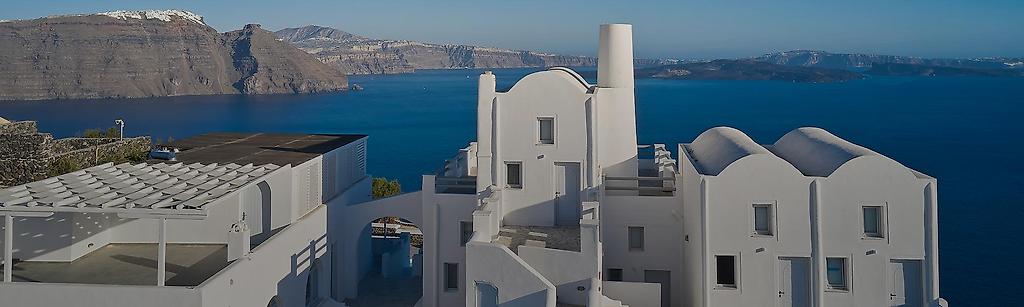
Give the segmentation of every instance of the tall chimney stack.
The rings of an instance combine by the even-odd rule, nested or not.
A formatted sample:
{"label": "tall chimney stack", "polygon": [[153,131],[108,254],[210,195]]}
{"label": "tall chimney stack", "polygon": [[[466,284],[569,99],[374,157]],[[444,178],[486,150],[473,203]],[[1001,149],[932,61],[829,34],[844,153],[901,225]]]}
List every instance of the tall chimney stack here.
{"label": "tall chimney stack", "polygon": [[604,88],[634,88],[633,46],[632,39],[632,25],[628,24],[606,24],[600,26],[598,61],[598,86]]}

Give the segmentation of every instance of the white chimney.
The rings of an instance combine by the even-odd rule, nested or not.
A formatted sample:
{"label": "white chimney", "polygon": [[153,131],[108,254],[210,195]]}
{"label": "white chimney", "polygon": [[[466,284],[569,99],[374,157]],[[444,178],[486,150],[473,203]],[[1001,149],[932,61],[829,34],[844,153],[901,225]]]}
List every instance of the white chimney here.
{"label": "white chimney", "polygon": [[604,88],[634,88],[633,55],[632,30],[632,25],[628,24],[606,24],[600,26],[598,64],[598,86]]}

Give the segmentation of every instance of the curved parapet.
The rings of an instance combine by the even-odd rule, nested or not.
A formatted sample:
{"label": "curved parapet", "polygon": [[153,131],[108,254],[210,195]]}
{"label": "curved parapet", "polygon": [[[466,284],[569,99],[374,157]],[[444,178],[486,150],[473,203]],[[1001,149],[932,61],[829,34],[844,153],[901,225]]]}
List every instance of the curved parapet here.
{"label": "curved parapet", "polygon": [[772,154],[768,150],[755,142],[751,138],[741,131],[730,127],[716,127],[708,130],[699,135],[688,147],[695,166],[700,173],[707,175],[718,175],[729,166],[736,161],[748,156],[763,154]]}

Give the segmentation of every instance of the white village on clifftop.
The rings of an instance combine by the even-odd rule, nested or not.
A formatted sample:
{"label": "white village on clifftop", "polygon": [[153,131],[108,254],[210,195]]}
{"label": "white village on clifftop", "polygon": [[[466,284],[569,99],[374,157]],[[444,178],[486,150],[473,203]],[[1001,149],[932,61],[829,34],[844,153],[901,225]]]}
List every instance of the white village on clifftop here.
{"label": "white village on clifftop", "polygon": [[[3,218],[3,278],[0,284],[0,306],[424,306],[588,306],[593,307],[780,306],[947,306],[939,293],[936,179],[816,127],[796,128],[771,144],[761,145],[736,128],[713,127],[686,144],[637,144],[634,89],[632,25],[610,24],[600,26],[597,84],[591,84],[570,68],[553,68],[527,75],[506,92],[497,91],[494,73],[479,75],[476,141],[461,149],[434,174],[423,175],[421,190],[374,200],[366,167],[369,136],[213,133],[178,141],[175,161],[152,159],[144,163],[109,163],[0,190],[0,214]],[[0,123],[0,134],[29,138],[18,122]]]}

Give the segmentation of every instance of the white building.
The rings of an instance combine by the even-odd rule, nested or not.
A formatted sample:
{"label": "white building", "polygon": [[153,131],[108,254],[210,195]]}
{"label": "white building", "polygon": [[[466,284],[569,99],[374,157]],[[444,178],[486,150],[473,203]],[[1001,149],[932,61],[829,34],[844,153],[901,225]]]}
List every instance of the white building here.
{"label": "white building", "polygon": [[938,291],[935,180],[881,155],[816,128],[798,128],[772,145],[760,145],[735,128],[719,127],[704,132],[691,143],[677,146],[678,162],[664,144],[637,145],[630,25],[617,24],[601,26],[598,83],[594,86],[569,68],[554,68],[527,75],[506,92],[495,91],[495,76],[488,72],[479,76],[477,141],[462,149],[438,174],[425,176],[422,191],[358,206],[369,216],[386,215],[383,208],[407,208],[408,219],[424,226],[423,306],[884,306],[944,306]]}
{"label": "white building", "polygon": [[[75,174],[6,190],[0,196],[0,213],[16,217],[15,229],[32,228],[32,223],[69,223],[38,240],[16,239],[12,257],[25,266],[34,261],[79,261],[107,248],[132,243],[167,246],[166,259],[193,244],[217,244],[225,251],[205,257],[219,264],[201,274],[187,274],[188,265],[167,266],[161,255],[152,274],[198,275],[198,281],[182,286],[120,283],[115,287],[86,283],[13,282],[0,285],[0,299],[24,305],[114,306],[156,301],[169,306],[248,306],[367,305],[366,296],[387,295],[386,303],[434,307],[463,306],[633,306],[945,306],[938,292],[936,180],[818,128],[798,128],[771,145],[760,145],[739,130],[720,126],[702,133],[692,143],[679,144],[674,155],[664,144],[637,145],[631,25],[601,25],[597,84],[590,84],[570,68],[554,68],[527,75],[506,92],[496,91],[496,76],[487,71],[479,77],[477,141],[462,149],[435,174],[423,176],[422,190],[368,202],[369,184],[365,174],[365,138],[350,138],[331,145],[296,147],[280,152],[316,154],[287,164],[261,160],[248,167],[264,170],[195,205],[189,199],[217,184],[183,178],[188,185],[157,198],[153,207],[130,198],[116,203],[75,199]],[[106,166],[87,172],[113,189],[132,182],[150,182],[148,171],[172,166]],[[243,136],[191,151],[209,163],[239,160],[215,149],[250,141]],[[185,172],[211,180],[231,170],[205,163]],[[389,238],[387,229],[400,228],[415,225],[419,231]],[[373,223],[384,216],[403,219],[398,227]],[[95,218],[119,221],[94,223],[99,229],[81,228]],[[413,249],[411,237],[422,234],[422,244]],[[263,241],[250,251],[245,240]],[[36,240],[59,248],[36,247]]]}
{"label": "white building", "polygon": [[0,213],[4,218],[4,277],[0,287],[0,306],[338,306],[336,288],[332,287],[334,242],[341,237],[328,221],[327,201],[340,204],[368,201],[370,184],[365,172],[365,135],[285,135],[224,133],[204,135],[175,143],[186,150],[178,154],[178,163],[107,164],[0,191]]}

